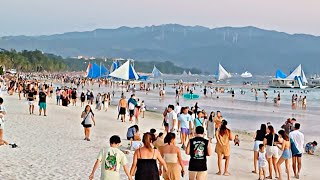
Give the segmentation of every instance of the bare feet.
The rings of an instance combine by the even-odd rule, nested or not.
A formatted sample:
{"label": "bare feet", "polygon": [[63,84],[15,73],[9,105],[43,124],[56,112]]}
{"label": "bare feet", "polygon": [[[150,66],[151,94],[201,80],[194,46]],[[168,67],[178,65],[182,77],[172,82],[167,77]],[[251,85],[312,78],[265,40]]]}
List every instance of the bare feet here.
{"label": "bare feet", "polygon": [[268,177],[265,178],[267,179],[272,179],[272,176],[268,176]]}
{"label": "bare feet", "polygon": [[222,175],[222,173],[220,172],[215,173],[218,175]]}
{"label": "bare feet", "polygon": [[252,171],[252,173],[256,174],[257,172],[256,171]]}
{"label": "bare feet", "polygon": [[222,175],[227,176],[229,176],[232,175],[228,172],[226,172]]}

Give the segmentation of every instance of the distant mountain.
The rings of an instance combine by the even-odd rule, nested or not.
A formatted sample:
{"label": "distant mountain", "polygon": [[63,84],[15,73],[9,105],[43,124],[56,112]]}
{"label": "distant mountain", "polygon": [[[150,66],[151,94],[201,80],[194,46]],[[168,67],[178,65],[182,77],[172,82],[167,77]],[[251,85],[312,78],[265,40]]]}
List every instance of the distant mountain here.
{"label": "distant mountain", "polygon": [[0,38],[0,48],[9,49],[13,48],[19,50],[31,50],[38,49],[45,52],[57,54],[66,57],[82,55],[100,57],[114,57],[131,58],[143,61],[171,61],[183,67],[196,67],[208,72],[215,73],[218,67],[217,63],[221,62],[226,69],[231,72],[243,72],[247,70],[255,74],[273,74],[278,68],[288,73],[301,63],[306,73],[309,74],[320,72],[320,37],[302,34],[295,34],[291,35],[286,33],[266,30],[253,27],[243,27],[239,28],[227,27],[210,29],[205,27],[197,26],[184,26],[176,24],[169,24],[160,26],[138,27],[133,28],[127,27],[122,27],[115,29],[98,29],[93,31],[81,32],[74,32],[45,36],[13,36]]}

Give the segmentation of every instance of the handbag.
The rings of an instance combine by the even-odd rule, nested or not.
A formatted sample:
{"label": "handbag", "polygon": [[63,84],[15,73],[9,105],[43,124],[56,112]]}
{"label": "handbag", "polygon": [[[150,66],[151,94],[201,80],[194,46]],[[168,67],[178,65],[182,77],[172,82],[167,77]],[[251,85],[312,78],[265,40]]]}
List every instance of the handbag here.
{"label": "handbag", "polygon": [[84,125],[85,124],[85,120],[88,116],[90,113],[91,112],[87,113],[87,114],[81,123],[81,125]]}

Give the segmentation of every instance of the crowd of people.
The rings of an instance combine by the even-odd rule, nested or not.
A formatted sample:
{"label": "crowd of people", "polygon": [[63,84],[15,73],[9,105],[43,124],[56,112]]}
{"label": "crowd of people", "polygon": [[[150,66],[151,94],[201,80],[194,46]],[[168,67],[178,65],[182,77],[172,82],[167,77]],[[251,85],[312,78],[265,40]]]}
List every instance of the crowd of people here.
{"label": "crowd of people", "polygon": [[[118,117],[122,122],[126,122],[126,117],[129,116],[129,122],[135,124],[128,128],[126,136],[129,141],[128,148],[134,152],[133,161],[129,170],[125,151],[121,149],[121,139],[117,134],[110,137],[110,147],[102,149],[99,153],[89,178],[93,179],[96,171],[101,163],[101,179],[120,179],[119,171],[122,166],[128,179],[145,180],[159,180],[161,175],[165,180],[176,180],[185,176],[187,172],[185,168],[186,162],[182,160],[182,153],[189,155],[188,174],[190,180],[203,180],[208,179],[207,157],[213,154],[212,144],[216,143],[214,150],[217,156],[218,175],[230,176],[229,168],[231,151],[230,142],[234,141],[235,145],[240,146],[241,137],[232,133],[228,127],[228,123],[220,111],[208,113],[196,103],[193,107],[183,106],[178,103],[166,106],[163,116],[162,124],[164,131],[157,134],[155,128],[141,135],[139,129],[139,118],[145,116],[146,104],[133,94],[127,99],[122,92],[118,105]],[[260,129],[256,131],[254,138],[253,173],[258,173],[258,179],[271,179],[275,177],[282,180],[281,164],[285,164],[287,179],[290,179],[290,162],[291,162],[295,178],[300,179],[302,164],[301,158],[303,153],[314,154],[317,146],[316,140],[305,144],[304,136],[300,131],[300,125],[295,118],[289,118],[276,134],[275,127],[269,123],[261,124]],[[91,107],[95,102],[97,111],[103,110],[107,111],[114,93],[99,93],[95,97],[92,90],[78,94],[77,88],[56,88],[56,101],[57,105],[67,106],[71,104],[76,107],[78,99],[84,109],[81,113],[81,124],[84,128],[84,140],[90,141],[90,128],[95,125],[95,115]],[[10,82],[8,90],[9,95],[15,91],[19,94],[19,99],[26,97],[30,115],[34,114],[34,104],[38,99],[39,115],[47,116],[46,105],[47,97],[52,97],[53,91],[52,85],[35,81]],[[9,144],[3,139],[4,119],[6,112],[2,98],[0,98],[0,145]],[[85,86],[86,82],[77,80],[76,84]],[[292,96],[295,102],[296,96]],[[281,156],[278,155],[281,150]],[[224,166],[221,164],[225,161]]]}

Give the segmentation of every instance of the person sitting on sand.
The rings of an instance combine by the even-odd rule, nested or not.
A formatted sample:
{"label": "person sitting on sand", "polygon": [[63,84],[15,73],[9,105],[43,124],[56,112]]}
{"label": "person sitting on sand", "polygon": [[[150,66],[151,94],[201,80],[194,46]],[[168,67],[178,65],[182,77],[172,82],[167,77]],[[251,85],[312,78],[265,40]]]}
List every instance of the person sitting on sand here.
{"label": "person sitting on sand", "polygon": [[82,119],[83,117],[83,120],[81,124],[82,124],[84,128],[84,132],[85,136],[84,140],[90,141],[90,128],[92,127],[92,123],[95,127],[94,113],[93,113],[91,108],[90,105],[86,105],[85,110],[82,112],[81,117]]}
{"label": "person sitting on sand", "polygon": [[190,155],[189,168],[189,180],[200,180],[198,179],[204,180],[208,179],[207,166],[207,156],[211,156],[212,152],[211,150],[211,146],[209,145],[209,141],[204,138],[204,129],[202,126],[198,126],[195,131],[196,135],[194,138],[190,139],[188,144],[186,148],[186,155]]}
{"label": "person sitting on sand", "polygon": [[306,144],[305,148],[305,152],[310,155],[314,155],[317,145],[317,142],[315,141],[311,142],[310,142]]}
{"label": "person sitting on sand", "polygon": [[218,169],[219,169],[218,173],[215,174],[220,175],[222,175],[222,161],[223,155],[226,162],[225,163],[225,167],[223,175],[228,176],[231,174],[228,172],[228,168],[230,160],[230,146],[229,141],[232,141],[233,139],[232,133],[230,129],[227,128],[227,124],[228,124],[226,120],[223,120],[221,124],[221,127],[217,130],[216,134],[216,138],[217,140],[215,152],[217,153],[218,159]]}
{"label": "person sitting on sand", "polygon": [[235,135],[234,142],[235,146],[239,146],[240,144],[240,142],[239,135]]}
{"label": "person sitting on sand", "polygon": [[139,135],[138,132],[139,134],[139,129],[138,125],[134,125],[130,127],[129,127],[127,131],[127,140],[141,140]]}
{"label": "person sitting on sand", "polygon": [[110,137],[109,143],[110,141],[110,147],[108,148],[101,149],[98,156],[91,173],[89,177],[90,180],[93,180],[95,172],[97,169],[100,163],[101,163],[101,180],[120,180],[120,175],[119,170],[120,172],[120,167],[122,166],[129,180],[132,180],[132,177],[130,175],[129,170],[126,164],[127,164],[127,159],[125,155],[119,148],[121,144],[121,140],[119,136],[114,136]]}

